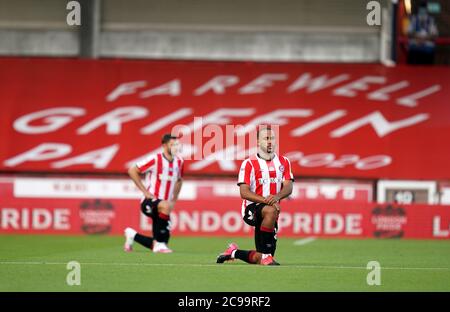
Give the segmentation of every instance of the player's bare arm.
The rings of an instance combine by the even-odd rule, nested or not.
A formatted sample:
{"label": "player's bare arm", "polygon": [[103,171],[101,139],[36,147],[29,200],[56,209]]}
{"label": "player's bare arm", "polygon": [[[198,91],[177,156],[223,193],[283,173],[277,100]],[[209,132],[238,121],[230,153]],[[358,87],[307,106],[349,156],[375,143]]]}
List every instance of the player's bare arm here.
{"label": "player's bare arm", "polygon": [[285,198],[291,195],[293,186],[293,184],[292,180],[287,180],[283,181],[283,186],[280,191],[280,192],[275,195],[269,195],[269,196],[265,198],[267,204],[270,205],[274,205],[275,203],[279,203],[280,200]]}
{"label": "player's bare arm", "polygon": [[178,199],[180,191],[182,186],[183,181],[180,177],[175,184],[174,188],[174,192],[172,200],[169,203],[169,210],[172,211],[176,202]]}
{"label": "player's bare arm", "polygon": [[178,179],[174,187],[174,190],[173,201],[177,201],[178,199],[179,194],[182,186],[183,181],[180,177],[180,179]]}
{"label": "player's bare arm", "polygon": [[244,183],[243,183],[239,185],[240,189],[240,194],[241,198],[247,200],[258,203],[266,203],[266,199],[262,196],[258,195],[250,190],[250,186]]}
{"label": "player's bare arm", "polygon": [[140,177],[140,172],[137,166],[133,166],[129,168],[128,173],[131,178],[140,191],[142,192],[146,199],[147,198],[153,198],[153,197],[150,192],[146,189]]}

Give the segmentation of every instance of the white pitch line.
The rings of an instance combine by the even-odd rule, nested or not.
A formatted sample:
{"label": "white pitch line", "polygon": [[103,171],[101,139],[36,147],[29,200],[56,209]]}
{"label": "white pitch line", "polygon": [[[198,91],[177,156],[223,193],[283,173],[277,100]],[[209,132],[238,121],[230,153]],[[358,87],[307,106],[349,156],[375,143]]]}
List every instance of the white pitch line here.
{"label": "white pitch line", "polygon": [[305,245],[314,241],[318,238],[315,237],[306,237],[308,238],[301,239],[294,241],[294,243],[293,244],[297,246]]}
{"label": "white pitch line", "polygon": [[[161,264],[155,263],[111,263],[89,262],[81,262],[80,265],[107,266],[163,266],[172,267],[174,266],[181,267],[179,266],[194,267],[249,267],[249,264],[234,264],[230,265],[208,264],[191,264],[181,263],[177,264],[173,263],[165,263]],[[363,266],[338,266],[316,265],[282,265],[276,267],[281,268],[287,268],[310,269],[350,269],[367,270],[367,268]],[[55,262],[33,261],[0,261],[0,265],[67,265],[68,262]],[[381,269],[394,270],[437,270],[450,271],[450,268],[440,267],[381,267]],[[262,267],[260,266],[253,266],[256,267]]]}

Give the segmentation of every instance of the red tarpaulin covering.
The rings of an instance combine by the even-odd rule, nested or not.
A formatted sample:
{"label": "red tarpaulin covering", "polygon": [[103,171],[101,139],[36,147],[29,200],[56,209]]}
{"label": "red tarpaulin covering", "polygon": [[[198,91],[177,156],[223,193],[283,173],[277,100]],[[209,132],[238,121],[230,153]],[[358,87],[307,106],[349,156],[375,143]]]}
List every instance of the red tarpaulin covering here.
{"label": "red tarpaulin covering", "polygon": [[[0,130],[2,141],[0,148],[0,169],[5,171],[98,172],[124,172],[128,165],[150,152],[158,150],[161,136],[178,125],[186,125],[182,151],[186,160],[185,173],[192,175],[236,175],[241,161],[230,158],[222,161],[204,158],[225,151],[241,158],[252,146],[248,142],[252,125],[267,123],[279,126],[279,152],[290,157],[295,176],[425,179],[449,179],[450,139],[450,69],[429,67],[399,67],[389,68],[374,64],[319,64],[164,61],[100,60],[1,58],[0,63]],[[226,125],[242,125],[236,136]],[[223,131],[221,136],[211,124],[218,124]]]}

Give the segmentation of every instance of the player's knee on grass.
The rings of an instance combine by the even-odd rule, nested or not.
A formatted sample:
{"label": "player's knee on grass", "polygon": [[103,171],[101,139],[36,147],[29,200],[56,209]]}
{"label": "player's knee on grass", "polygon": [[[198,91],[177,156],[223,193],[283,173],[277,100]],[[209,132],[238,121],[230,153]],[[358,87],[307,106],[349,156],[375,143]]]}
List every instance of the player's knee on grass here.
{"label": "player's knee on grass", "polygon": [[258,252],[254,252],[256,253],[253,253],[252,257],[254,258],[250,260],[252,261],[252,262],[257,264],[261,264],[260,263],[262,257],[262,253]]}

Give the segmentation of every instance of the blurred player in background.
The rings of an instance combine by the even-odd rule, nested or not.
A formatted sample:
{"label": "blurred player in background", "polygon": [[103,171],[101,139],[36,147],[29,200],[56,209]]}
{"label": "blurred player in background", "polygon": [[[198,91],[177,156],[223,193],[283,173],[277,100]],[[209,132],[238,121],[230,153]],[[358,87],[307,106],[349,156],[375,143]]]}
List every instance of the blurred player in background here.
{"label": "blurred player in background", "polygon": [[254,264],[271,265],[279,265],[273,257],[275,253],[277,240],[276,236],[277,226],[277,222],[280,210],[280,200],[289,196],[292,192],[293,181],[294,181],[290,163],[287,157],[275,155],[276,140],[275,135],[275,131],[268,126],[258,128],[257,137],[258,153],[243,161],[240,170],[238,180],[241,198],[243,199],[242,210],[243,219],[248,224],[255,227],[255,242],[256,250],[240,250],[235,243],[231,243],[224,253],[220,254],[217,259],[217,263],[221,263],[234,259],[239,259],[248,263]]}
{"label": "blurred player in background", "polygon": [[[133,229],[129,227],[125,229],[125,235],[126,239],[124,249],[127,252],[132,251],[132,246],[134,241],[150,249],[156,253],[169,253],[173,251],[167,246],[170,236],[170,214],[173,209],[176,202],[182,186],[183,166],[184,162],[182,158],[177,156],[178,148],[178,139],[170,134],[165,134],[162,139],[162,145],[163,151],[153,155],[131,167],[128,171],[129,175],[143,195],[141,202],[141,210],[145,215],[153,220],[153,237],[145,236],[138,233]],[[141,181],[140,174],[145,174],[146,187]]]}
{"label": "blurred player in background", "polygon": [[411,16],[408,32],[409,39],[408,44],[408,64],[433,64],[436,50],[436,45],[435,40],[438,35],[438,31],[436,23],[433,17],[428,12],[427,5],[427,1],[421,1],[417,13]]}

